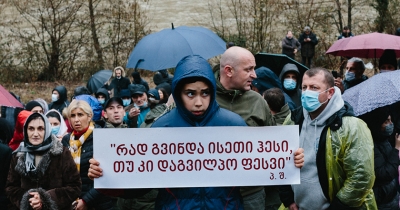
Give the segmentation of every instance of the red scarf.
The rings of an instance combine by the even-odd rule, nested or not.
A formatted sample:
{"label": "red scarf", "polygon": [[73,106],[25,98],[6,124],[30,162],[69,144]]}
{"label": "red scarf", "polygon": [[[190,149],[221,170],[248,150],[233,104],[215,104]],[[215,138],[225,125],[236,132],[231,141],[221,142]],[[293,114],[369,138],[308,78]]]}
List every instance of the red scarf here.
{"label": "red scarf", "polygon": [[79,132],[74,130],[73,132],[75,139],[76,140],[77,140],[88,130],[89,126],[88,127],[84,129],[84,130]]}

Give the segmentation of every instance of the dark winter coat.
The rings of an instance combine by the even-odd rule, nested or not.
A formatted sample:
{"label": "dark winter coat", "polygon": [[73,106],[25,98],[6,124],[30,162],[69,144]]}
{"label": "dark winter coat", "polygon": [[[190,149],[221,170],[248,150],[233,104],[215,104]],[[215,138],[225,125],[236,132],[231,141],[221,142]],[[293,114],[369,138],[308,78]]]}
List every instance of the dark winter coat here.
{"label": "dark winter coat", "polygon": [[113,79],[108,87],[108,90],[113,90],[113,97],[120,97],[120,91],[123,89],[128,89],[129,84],[131,84],[130,80],[126,77],[121,76],[121,78],[119,79],[115,78]]}
{"label": "dark winter coat", "polygon": [[383,136],[380,129],[382,125],[388,118],[390,111],[389,105],[384,107],[381,107],[358,117],[365,121],[371,132],[374,143],[374,166],[376,179],[373,188],[375,199],[379,209],[399,209],[399,195],[397,191],[399,174],[398,172],[398,168],[400,164],[399,155],[399,150],[395,149],[388,141],[389,137]]}
{"label": "dark winter coat", "polygon": [[69,106],[69,102],[67,99],[67,89],[63,86],[58,86],[52,90],[52,93],[55,89],[59,94],[59,99],[56,101],[49,104],[49,110],[51,109],[55,109],[61,113],[62,113],[63,109]]}
{"label": "dark winter coat", "polygon": [[5,188],[7,180],[8,173],[9,171],[12,151],[13,150],[6,145],[0,143],[0,190],[0,207],[4,207],[6,209],[7,204],[8,206],[9,201],[7,197],[5,192]]}
{"label": "dark winter coat", "polygon": [[[212,70],[207,61],[202,58],[197,56],[188,57],[189,61],[182,63],[182,60],[177,66],[172,84],[173,96],[176,104],[176,108],[167,113],[154,122],[152,127],[176,127],[221,126],[246,126],[246,124],[240,116],[234,113],[220,107],[216,101],[216,88],[215,81]],[[239,187],[200,187],[195,188],[174,188],[160,189],[156,203],[156,209],[229,209],[243,209]],[[205,113],[201,116],[195,116],[184,107],[182,100],[180,96],[181,92],[182,84],[184,80],[192,77],[197,77],[206,83],[210,88],[210,103]]]}
{"label": "dark winter coat", "polygon": [[301,45],[299,41],[295,38],[294,37],[290,39],[287,37],[285,37],[282,41],[282,54],[284,54],[292,58],[294,58],[295,54],[294,55],[294,50],[297,49],[297,51],[300,51],[301,47]]}
{"label": "dark winter coat", "polygon": [[379,209],[399,209],[399,195],[397,191],[398,181],[398,168],[400,163],[399,158],[399,151],[391,146],[387,140],[381,141],[376,141],[374,138],[374,156],[375,172],[376,178],[373,189],[375,196],[376,202]]}
{"label": "dark winter coat", "polygon": [[340,36],[339,35],[338,40],[342,39],[343,38],[353,37],[354,35],[353,36],[352,32],[350,32],[347,34],[342,32]]}
{"label": "dark winter coat", "polygon": [[135,79],[132,81],[132,84],[138,84],[142,85],[146,88],[147,92],[149,90],[149,86],[147,82],[148,81],[143,80],[145,79],[139,78],[139,80]]}
{"label": "dark winter coat", "polygon": [[25,152],[18,152],[13,154],[11,162],[10,171],[8,175],[6,190],[7,194],[15,208],[15,209],[30,210],[29,199],[30,197],[28,192],[39,192],[40,196],[42,200],[43,210],[52,210],[56,207],[61,210],[64,209],[69,210],[73,201],[77,199],[80,193],[81,183],[78,171],[70,153],[68,149],[63,147],[62,143],[57,140],[53,134],[52,139],[53,144],[49,150],[43,154],[42,158],[37,167],[38,175],[37,179],[32,177],[26,173],[25,160]]}
{"label": "dark winter coat", "polygon": [[301,96],[302,92],[300,86],[301,88],[301,82],[302,80],[301,75],[298,69],[295,64],[288,63],[283,67],[281,72],[279,76],[280,82],[283,84],[285,78],[284,77],[286,73],[291,72],[296,74],[297,76],[297,80],[295,89],[291,90],[288,90],[284,87],[282,87],[282,89],[291,99],[295,104],[297,108],[298,107],[302,106],[301,101]]}
{"label": "dark winter coat", "polygon": [[346,90],[359,84],[367,80],[368,78],[367,76],[363,75],[362,76],[360,79],[354,79],[350,81],[347,81],[345,78],[343,81],[344,89]]}
{"label": "dark winter coat", "polygon": [[8,120],[4,118],[0,118],[0,143],[2,143],[8,145],[8,144],[13,137],[13,133],[14,131],[13,127],[14,127]]}
{"label": "dark winter coat", "polygon": [[[81,193],[79,197],[84,200],[88,207],[92,207],[97,210],[101,210],[112,209],[114,204],[111,198],[104,196],[94,189],[94,181],[88,178],[88,172],[90,165],[89,161],[93,156],[93,134],[94,133],[90,134],[81,147],[80,171],[80,177],[82,182],[82,186]],[[69,147],[70,134],[68,134],[63,137],[62,141],[65,146]],[[95,129],[100,127],[97,125],[95,125]]]}
{"label": "dark winter coat", "polygon": [[[307,34],[303,32],[298,39],[301,44],[301,56],[304,57],[313,57],[315,53],[315,45],[319,44],[318,43],[318,40],[316,36],[316,35],[311,32],[307,35]],[[310,38],[311,40],[310,42],[306,42],[303,40],[307,38]]]}

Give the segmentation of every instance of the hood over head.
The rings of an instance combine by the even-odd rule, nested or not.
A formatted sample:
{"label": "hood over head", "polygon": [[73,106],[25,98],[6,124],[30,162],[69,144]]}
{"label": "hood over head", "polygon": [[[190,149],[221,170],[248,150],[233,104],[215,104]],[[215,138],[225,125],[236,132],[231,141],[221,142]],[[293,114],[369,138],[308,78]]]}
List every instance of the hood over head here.
{"label": "hood over head", "polygon": [[257,77],[258,78],[253,79],[252,84],[253,85],[258,89],[260,94],[261,94],[268,89],[273,88],[277,88],[282,89],[282,85],[278,77],[273,71],[266,67],[259,67],[259,68],[255,70]]}
{"label": "hood over head", "polygon": [[295,90],[298,89],[301,82],[300,81],[302,80],[300,72],[295,64],[289,63],[287,64],[283,67],[281,72],[279,76],[280,82],[281,80],[281,84],[282,82],[283,84],[284,76],[287,72],[292,72],[296,74],[297,74],[297,82]]}
{"label": "hood over head", "polygon": [[389,50],[385,50],[379,60],[379,68],[384,64],[389,64],[393,65],[397,70],[397,63],[396,54],[394,50],[393,50],[387,49]]}
{"label": "hood over head", "polygon": [[18,114],[17,119],[15,125],[13,136],[10,142],[9,143],[10,148],[14,150],[16,150],[19,146],[20,144],[23,140],[23,127],[25,122],[28,117],[28,116],[32,114],[32,112],[25,110],[23,110]]}
{"label": "hood over head", "polygon": [[67,101],[67,89],[63,86],[58,86],[52,90],[52,93],[55,89],[59,94],[59,99],[55,102],[57,103],[61,103],[65,101]]}
{"label": "hood over head", "polygon": [[108,90],[104,88],[99,88],[96,93],[95,96],[97,99],[98,95],[99,95],[101,94],[105,96],[105,101],[106,101],[110,98],[109,95]]}
{"label": "hood over head", "polygon": [[133,79],[136,83],[140,83],[141,81],[141,77],[139,72],[132,72],[132,74],[131,74],[133,78]]}
{"label": "hood over head", "polygon": [[33,108],[38,106],[42,108],[43,111],[43,109],[42,105],[38,102],[34,100],[29,102],[25,105],[25,110],[32,111]]}
{"label": "hood over head", "polygon": [[154,74],[153,78],[153,82],[157,85],[158,85],[164,82],[164,79],[161,73],[157,72],[158,73]]}
{"label": "hood over head", "polygon": [[117,70],[121,70],[121,77],[125,77],[126,75],[124,68],[120,66],[118,66],[114,68],[113,72],[112,77],[116,77],[115,71]]}
{"label": "hood over head", "polygon": [[372,135],[375,141],[376,140],[382,137],[380,134],[380,130],[382,125],[387,119],[390,114],[390,106],[383,106],[385,107],[380,107],[371,111],[360,116],[358,117],[361,119],[365,122],[370,130]]}
{"label": "hood over head", "polygon": [[[23,130],[24,136],[24,141],[23,139],[24,145],[25,147],[38,148],[46,145],[51,144],[52,140],[50,137],[51,135],[51,128],[50,123],[47,118],[47,117],[40,113],[33,113],[27,117]],[[37,118],[37,117],[41,118],[44,122],[45,129],[44,134],[44,141],[40,144],[35,146],[33,145],[29,142],[29,138],[27,134],[27,129],[29,124],[32,120]]]}
{"label": "hood over head", "polygon": [[[200,56],[196,55],[191,55],[183,58],[177,65],[175,71],[174,77],[172,83],[172,94],[175,101],[177,110],[184,119],[193,125],[204,125],[212,116],[214,112],[218,110],[218,105],[216,101],[216,83],[214,75],[210,65],[205,59]],[[188,110],[184,106],[181,97],[181,91],[184,84],[195,82],[196,81],[203,81],[209,86],[210,90],[210,103],[207,109],[202,116],[195,116]]]}
{"label": "hood over head", "polygon": [[43,109],[44,113],[48,112],[49,108],[47,103],[44,99],[40,98],[35,98],[37,99],[33,99],[38,102],[40,102],[38,103],[42,105],[41,106]]}

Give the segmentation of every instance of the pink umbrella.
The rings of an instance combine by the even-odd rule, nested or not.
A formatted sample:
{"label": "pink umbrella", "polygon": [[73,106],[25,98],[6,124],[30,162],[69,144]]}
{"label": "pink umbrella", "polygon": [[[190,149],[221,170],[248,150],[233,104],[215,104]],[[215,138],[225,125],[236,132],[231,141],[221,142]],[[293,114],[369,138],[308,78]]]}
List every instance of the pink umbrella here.
{"label": "pink umbrella", "polygon": [[0,85],[0,106],[16,107],[20,107],[23,108],[23,105],[7,91],[4,87]]}
{"label": "pink umbrella", "polygon": [[330,47],[326,53],[337,56],[349,57],[370,58],[380,58],[384,50],[389,49],[395,50],[396,54],[396,57],[400,57],[400,36],[389,35],[375,32],[376,33],[365,34],[352,37],[348,38],[341,39],[337,41]]}

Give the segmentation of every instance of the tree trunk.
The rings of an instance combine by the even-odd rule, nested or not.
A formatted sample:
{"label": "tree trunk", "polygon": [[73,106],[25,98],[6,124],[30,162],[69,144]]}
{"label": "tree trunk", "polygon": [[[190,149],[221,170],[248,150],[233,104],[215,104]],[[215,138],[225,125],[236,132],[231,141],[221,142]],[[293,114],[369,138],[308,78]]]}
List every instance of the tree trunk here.
{"label": "tree trunk", "polygon": [[97,54],[97,64],[99,69],[104,69],[104,63],[103,56],[103,52],[98,39],[96,27],[94,15],[93,0],[89,0],[89,9],[90,21],[90,25],[94,47]]}
{"label": "tree trunk", "polygon": [[352,0],[348,0],[348,24],[347,24],[349,29],[352,30]]}
{"label": "tree trunk", "polygon": [[341,34],[343,30],[343,23],[342,18],[341,7],[340,0],[336,0],[337,8],[338,17],[339,25],[339,34]]}

